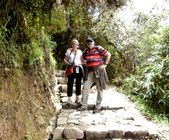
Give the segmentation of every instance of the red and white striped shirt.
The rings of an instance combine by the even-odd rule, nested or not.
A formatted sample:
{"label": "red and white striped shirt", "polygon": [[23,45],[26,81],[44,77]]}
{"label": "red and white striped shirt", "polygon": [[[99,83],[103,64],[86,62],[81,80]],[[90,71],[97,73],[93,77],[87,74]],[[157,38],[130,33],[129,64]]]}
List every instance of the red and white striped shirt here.
{"label": "red and white striped shirt", "polygon": [[107,50],[106,50],[100,46],[96,46],[91,49],[89,49],[89,48],[84,51],[83,54],[83,59],[86,60],[87,66],[90,72],[91,69],[92,70],[94,70],[104,63],[103,62],[102,56],[104,56],[107,52]]}

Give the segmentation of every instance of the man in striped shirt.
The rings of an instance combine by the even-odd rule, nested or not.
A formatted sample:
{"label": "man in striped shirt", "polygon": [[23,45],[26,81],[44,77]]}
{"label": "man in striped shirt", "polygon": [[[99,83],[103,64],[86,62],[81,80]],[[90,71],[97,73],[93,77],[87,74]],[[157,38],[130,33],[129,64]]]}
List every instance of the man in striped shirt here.
{"label": "man in striped shirt", "polygon": [[[86,63],[87,69],[87,78],[84,82],[83,89],[82,100],[82,104],[80,108],[78,108],[78,111],[83,111],[87,110],[87,105],[90,89],[94,83],[95,83],[97,90],[97,96],[95,108],[94,107],[93,113],[99,112],[101,110],[102,104],[101,106],[103,95],[103,88],[100,84],[100,76],[99,71],[104,71],[106,72],[105,68],[106,68],[110,60],[111,56],[110,52],[109,52],[102,47],[100,46],[95,46],[94,41],[91,37],[88,37],[87,40],[87,44],[88,48],[83,52],[83,58]],[[105,62],[104,63],[102,57],[105,56],[106,56]]]}

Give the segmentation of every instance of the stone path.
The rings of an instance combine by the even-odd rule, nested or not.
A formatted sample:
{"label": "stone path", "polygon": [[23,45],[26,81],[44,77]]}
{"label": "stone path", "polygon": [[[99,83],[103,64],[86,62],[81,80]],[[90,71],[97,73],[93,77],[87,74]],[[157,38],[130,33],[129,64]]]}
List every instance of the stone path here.
{"label": "stone path", "polygon": [[[112,140],[116,139],[121,140],[121,139],[126,140],[130,140],[128,139],[135,140],[169,140],[169,135],[166,133],[169,133],[169,128],[164,126],[165,128],[159,125],[148,120],[138,111],[133,103],[124,95],[116,91],[115,88],[110,87],[106,90],[104,90],[103,104],[103,108],[101,112],[93,114],[93,109],[95,102],[96,96],[97,94],[93,88],[90,94],[88,103],[89,105],[87,111],[77,111],[78,104],[76,104],[69,106],[66,103],[67,98],[66,95],[66,90],[65,79],[61,77],[57,77],[56,95],[60,97],[60,103],[55,101],[56,106],[57,114],[53,119],[55,126],[53,129],[53,140],[69,139],[88,140]],[[58,73],[57,76],[63,75]]]}

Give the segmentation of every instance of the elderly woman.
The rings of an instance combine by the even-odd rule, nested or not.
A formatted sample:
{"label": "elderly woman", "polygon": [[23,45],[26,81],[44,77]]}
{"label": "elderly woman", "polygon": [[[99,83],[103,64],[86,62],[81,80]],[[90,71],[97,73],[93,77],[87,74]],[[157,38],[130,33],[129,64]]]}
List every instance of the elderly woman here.
{"label": "elderly woman", "polygon": [[67,103],[69,104],[73,104],[72,95],[73,91],[74,79],[76,82],[76,96],[75,103],[80,103],[81,87],[81,83],[83,74],[82,61],[82,52],[79,48],[79,44],[78,40],[74,39],[71,42],[71,47],[67,49],[66,53],[65,54],[64,62],[69,66],[73,66],[73,73],[67,76],[68,79],[67,84],[67,94],[68,98]]}

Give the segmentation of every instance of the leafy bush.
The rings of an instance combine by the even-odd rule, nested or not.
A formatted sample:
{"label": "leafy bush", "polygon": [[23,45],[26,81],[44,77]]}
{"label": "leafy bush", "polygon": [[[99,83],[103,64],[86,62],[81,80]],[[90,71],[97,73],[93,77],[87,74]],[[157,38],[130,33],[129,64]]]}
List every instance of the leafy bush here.
{"label": "leafy bush", "polygon": [[[11,41],[10,42],[6,42],[5,40],[2,32],[0,32],[0,66],[1,68],[18,69],[22,69],[25,65],[36,68],[38,64],[46,66],[44,65],[46,65],[54,67],[56,63],[53,57],[53,52],[52,54],[53,49],[56,44],[51,40],[50,36],[44,33],[40,35],[41,34],[34,30],[32,31],[36,32],[36,37],[33,38],[30,43],[24,44],[18,44]],[[44,61],[47,60],[48,58],[48,61]]]}
{"label": "leafy bush", "polygon": [[147,59],[141,59],[144,61],[138,65],[136,70],[134,74],[130,75],[130,77],[126,78],[124,81],[123,90],[125,90],[129,95],[133,94],[141,98],[148,105],[160,113],[169,115],[169,86],[168,88],[169,80],[169,57],[166,52],[164,56],[164,54],[168,49],[166,46],[168,38],[169,32],[165,30],[165,34],[161,36],[161,44],[152,46],[147,46],[150,48],[144,48],[145,50],[151,50],[151,54],[150,51],[149,51],[149,55],[147,55]]}

